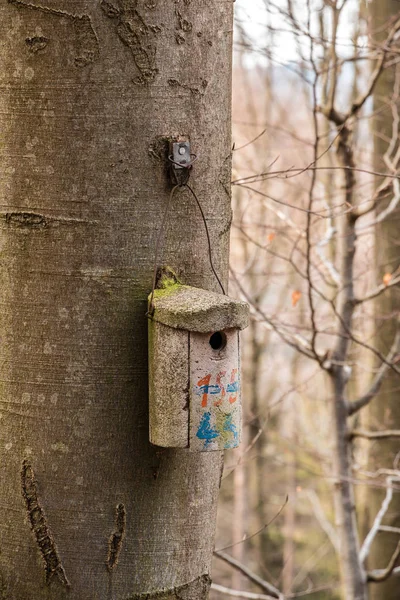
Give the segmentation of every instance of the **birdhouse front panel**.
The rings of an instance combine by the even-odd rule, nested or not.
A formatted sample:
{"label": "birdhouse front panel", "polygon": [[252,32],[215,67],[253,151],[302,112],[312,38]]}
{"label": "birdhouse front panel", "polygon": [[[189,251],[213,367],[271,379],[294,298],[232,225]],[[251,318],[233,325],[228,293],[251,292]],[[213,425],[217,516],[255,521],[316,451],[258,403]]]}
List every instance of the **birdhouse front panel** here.
{"label": "birdhouse front panel", "polygon": [[189,448],[193,451],[205,451],[222,450],[236,447],[240,444],[241,432],[241,411],[239,349],[239,332],[236,328],[210,333],[204,333],[190,332],[189,350],[190,372],[190,407]]}

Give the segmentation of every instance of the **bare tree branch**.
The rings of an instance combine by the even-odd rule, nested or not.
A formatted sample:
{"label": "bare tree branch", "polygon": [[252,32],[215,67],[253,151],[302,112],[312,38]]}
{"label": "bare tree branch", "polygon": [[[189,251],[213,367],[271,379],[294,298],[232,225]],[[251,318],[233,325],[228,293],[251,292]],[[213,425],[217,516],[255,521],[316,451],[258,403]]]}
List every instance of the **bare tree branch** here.
{"label": "bare tree branch", "polygon": [[[298,176],[308,171],[339,171],[343,169],[343,166],[315,165],[315,160],[305,167],[292,167],[285,169],[274,171],[269,171],[260,173],[237,179],[232,181],[232,185],[252,184],[272,178],[285,179],[290,179]],[[395,174],[388,172],[375,171],[371,169],[362,168],[354,166],[355,167],[346,167],[356,173],[360,173],[380,177],[384,177],[390,180],[396,180],[400,178],[400,174]],[[321,158],[324,153],[323,153],[318,157]]]}
{"label": "bare tree branch", "polygon": [[216,551],[216,552],[220,552],[224,550],[229,549],[239,544],[241,544],[253,538],[258,535],[272,524],[275,520],[280,515],[287,504],[289,499],[287,495],[284,502],[276,514],[261,528],[257,531],[236,542],[234,542]]}
{"label": "bare tree branch", "polygon": [[371,431],[359,430],[355,429],[349,433],[349,437],[352,438],[359,437],[372,440],[379,439],[395,438],[400,437],[400,430],[386,430],[373,432]]}
{"label": "bare tree branch", "polygon": [[380,525],[379,531],[384,532],[400,534],[400,528],[396,527]]}
{"label": "bare tree branch", "polygon": [[[381,507],[376,516],[373,524],[361,547],[359,555],[360,562],[364,563],[370,551],[371,545],[377,534],[382,523],[382,521],[387,512],[393,497],[393,481],[400,481],[400,477],[396,476],[390,476],[386,478],[387,486],[385,498],[383,499]],[[390,574],[384,577],[381,581],[387,578]],[[395,559],[396,560],[398,555],[397,555]],[[398,547],[400,552],[399,545]]]}
{"label": "bare tree branch", "polygon": [[313,508],[314,513],[321,527],[328,537],[332,544],[336,552],[339,553],[339,542],[337,534],[335,530],[330,522],[327,517],[322,506],[318,496],[313,489],[308,489],[306,493]]}
{"label": "bare tree branch", "polygon": [[[311,351],[314,356],[318,356],[316,347],[317,335],[318,335],[316,321],[316,308],[314,300],[311,266],[311,216],[314,199],[314,190],[316,182],[316,170],[312,171],[309,193],[308,196],[308,206],[306,230],[306,271],[308,303],[310,311],[310,316],[312,332],[311,339]],[[314,51],[314,40],[310,34],[310,59],[314,72],[314,78],[312,88],[312,95],[313,103],[312,110],[314,134],[315,138],[313,159],[315,163],[318,159],[319,129],[317,111],[317,95],[318,75],[313,55]],[[311,15],[309,0],[307,0],[307,4],[309,13],[309,22]],[[310,30],[310,21],[307,28]]]}
{"label": "bare tree branch", "polygon": [[214,551],[214,555],[227,563],[247,577],[251,581],[260,587],[262,590],[267,592],[272,595],[274,599],[284,600],[284,599],[280,591],[274,586],[254,573],[244,565],[229,555],[223,552],[218,551]]}
{"label": "bare tree branch", "polygon": [[[392,556],[390,561],[386,569],[373,571],[367,573],[367,581],[372,582],[382,582],[386,580],[394,573],[397,560],[400,555],[400,541],[399,541],[395,551]],[[396,574],[400,573],[400,567],[398,571],[396,568]]]}
{"label": "bare tree branch", "polygon": [[348,414],[349,416],[354,414],[371,402],[378,392],[388,371],[392,366],[393,361],[400,350],[400,328],[398,324],[396,335],[391,348],[386,358],[385,362],[383,362],[376,375],[368,391],[361,397],[359,399],[348,404]]}
{"label": "bare tree branch", "polygon": [[367,90],[354,102],[348,116],[353,116],[361,109],[373,92],[379,78],[382,73],[385,66],[385,60],[387,55],[390,50],[390,47],[396,35],[400,28],[400,19],[398,19],[391,28],[384,44],[382,47],[382,53],[372,74],[369,85],[367,86]]}
{"label": "bare tree branch", "polygon": [[361,298],[355,298],[354,300],[355,306],[360,304],[376,298],[386,291],[388,289],[400,283],[400,276],[394,278],[387,284],[382,284],[375,289],[375,290],[371,292],[367,295]]}
{"label": "bare tree branch", "polygon": [[[232,597],[249,599],[250,600],[276,600],[277,597],[268,595],[260,594],[232,589],[227,587],[212,583],[211,588],[215,591],[220,592]],[[283,599],[283,595],[279,597]]]}
{"label": "bare tree branch", "polygon": [[290,339],[275,322],[269,317],[265,313],[258,305],[254,304],[252,300],[243,287],[236,276],[233,270],[231,270],[232,277],[241,293],[246,300],[262,318],[263,322],[267,323],[272,330],[279,335],[279,337],[296,350],[309,358],[320,362],[321,358],[313,355],[305,340],[299,338],[299,336],[292,336]]}

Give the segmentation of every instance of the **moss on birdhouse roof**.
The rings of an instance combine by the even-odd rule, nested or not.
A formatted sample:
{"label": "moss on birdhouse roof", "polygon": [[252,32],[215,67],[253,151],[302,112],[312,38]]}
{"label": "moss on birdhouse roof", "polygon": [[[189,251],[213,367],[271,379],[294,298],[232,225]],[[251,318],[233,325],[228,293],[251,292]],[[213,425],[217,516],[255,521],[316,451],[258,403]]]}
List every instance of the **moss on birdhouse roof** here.
{"label": "moss on birdhouse roof", "polygon": [[154,291],[152,316],[153,320],[173,328],[197,332],[206,333],[232,328],[243,329],[248,326],[249,316],[249,307],[247,303],[233,299],[228,296],[189,286],[174,283]]}

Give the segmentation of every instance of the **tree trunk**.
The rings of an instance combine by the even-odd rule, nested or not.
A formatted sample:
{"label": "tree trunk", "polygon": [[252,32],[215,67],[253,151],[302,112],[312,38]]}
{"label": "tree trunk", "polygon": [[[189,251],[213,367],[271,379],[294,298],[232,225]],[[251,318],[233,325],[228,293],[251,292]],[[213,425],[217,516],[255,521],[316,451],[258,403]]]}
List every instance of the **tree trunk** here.
{"label": "tree trunk", "polygon": [[367,600],[366,575],[359,561],[359,539],[358,541],[351,463],[351,451],[348,441],[347,414],[345,399],[345,385],[343,381],[342,367],[334,367],[331,372],[332,398],[332,426],[334,443],[332,455],[333,459],[335,519],[339,543],[339,559],[342,583],[343,597],[347,600]]}
{"label": "tree trunk", "polygon": [[[230,210],[230,97],[232,25],[232,3],[213,0],[118,0],[93,2],[58,0],[3,0],[0,5],[1,106],[0,129],[2,133],[0,233],[0,365],[0,470],[0,597],[10,600],[92,600],[132,599],[142,592],[166,600],[184,597],[195,600],[207,597],[222,453],[153,448],[148,441],[147,374],[147,296],[151,290],[157,237],[171,187],[166,172],[167,139],[177,135],[189,136],[198,159],[190,179],[206,215],[211,238],[213,263],[218,274],[227,281]],[[190,194],[178,189],[173,199],[158,262],[170,265],[185,282],[219,292],[218,285],[212,273],[204,225]]]}
{"label": "tree trunk", "polygon": [[[233,453],[237,465],[234,470],[233,477],[233,508],[231,534],[234,545],[232,548],[232,556],[241,563],[245,563],[246,548],[244,543],[240,543],[245,537],[247,533],[247,495],[248,491],[246,483],[246,465],[239,462],[243,458],[244,462],[246,459],[239,448]],[[246,589],[246,579],[236,568],[232,573],[232,587],[239,590]],[[247,444],[247,433],[245,429],[242,433],[246,434],[242,437],[242,447],[245,448]]]}
{"label": "tree trunk", "polygon": [[[375,170],[380,171],[387,168],[383,161],[383,156],[388,147],[388,141],[392,135],[393,116],[389,102],[393,94],[395,79],[395,67],[389,67],[382,75],[375,90],[374,99],[374,108],[376,115],[374,122],[374,131],[379,133],[374,137],[375,159]],[[400,378],[390,369],[379,392],[368,408],[368,429],[398,429],[400,425],[399,385]],[[376,233],[377,245],[376,255],[377,267],[377,281],[381,281],[385,273],[392,273],[398,266],[400,257],[399,244],[400,211],[397,209],[395,213],[378,225]],[[387,353],[392,344],[395,332],[395,327],[390,316],[399,312],[400,304],[399,288],[393,288],[379,297],[375,305],[377,347],[383,354]],[[368,470],[374,471],[380,468],[392,469],[399,450],[398,440],[389,439],[369,444],[369,463]],[[368,558],[369,569],[385,568],[394,552],[398,541],[398,536],[392,533],[381,532],[375,539]],[[399,14],[399,3],[394,0],[382,0],[370,4],[373,31],[379,31],[390,18]],[[399,583],[397,577],[391,577],[384,582],[370,585],[370,600],[399,600]],[[367,494],[369,526],[371,526],[380,508],[385,492],[380,486],[374,487],[369,486]],[[400,495],[395,493],[388,512],[383,524],[400,528]],[[381,34],[375,34],[374,38],[383,39],[387,34],[382,30]]]}

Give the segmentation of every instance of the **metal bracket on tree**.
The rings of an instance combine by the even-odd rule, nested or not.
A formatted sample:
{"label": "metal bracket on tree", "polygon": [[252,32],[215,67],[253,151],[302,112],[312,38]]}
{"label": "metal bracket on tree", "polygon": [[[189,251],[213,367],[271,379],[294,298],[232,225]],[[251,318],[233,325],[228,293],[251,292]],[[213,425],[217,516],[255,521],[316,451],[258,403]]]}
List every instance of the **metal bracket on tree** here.
{"label": "metal bracket on tree", "polygon": [[169,159],[171,166],[171,174],[174,185],[184,186],[188,181],[193,163],[197,160],[197,156],[191,153],[190,141],[178,141],[170,143],[170,152]]}

